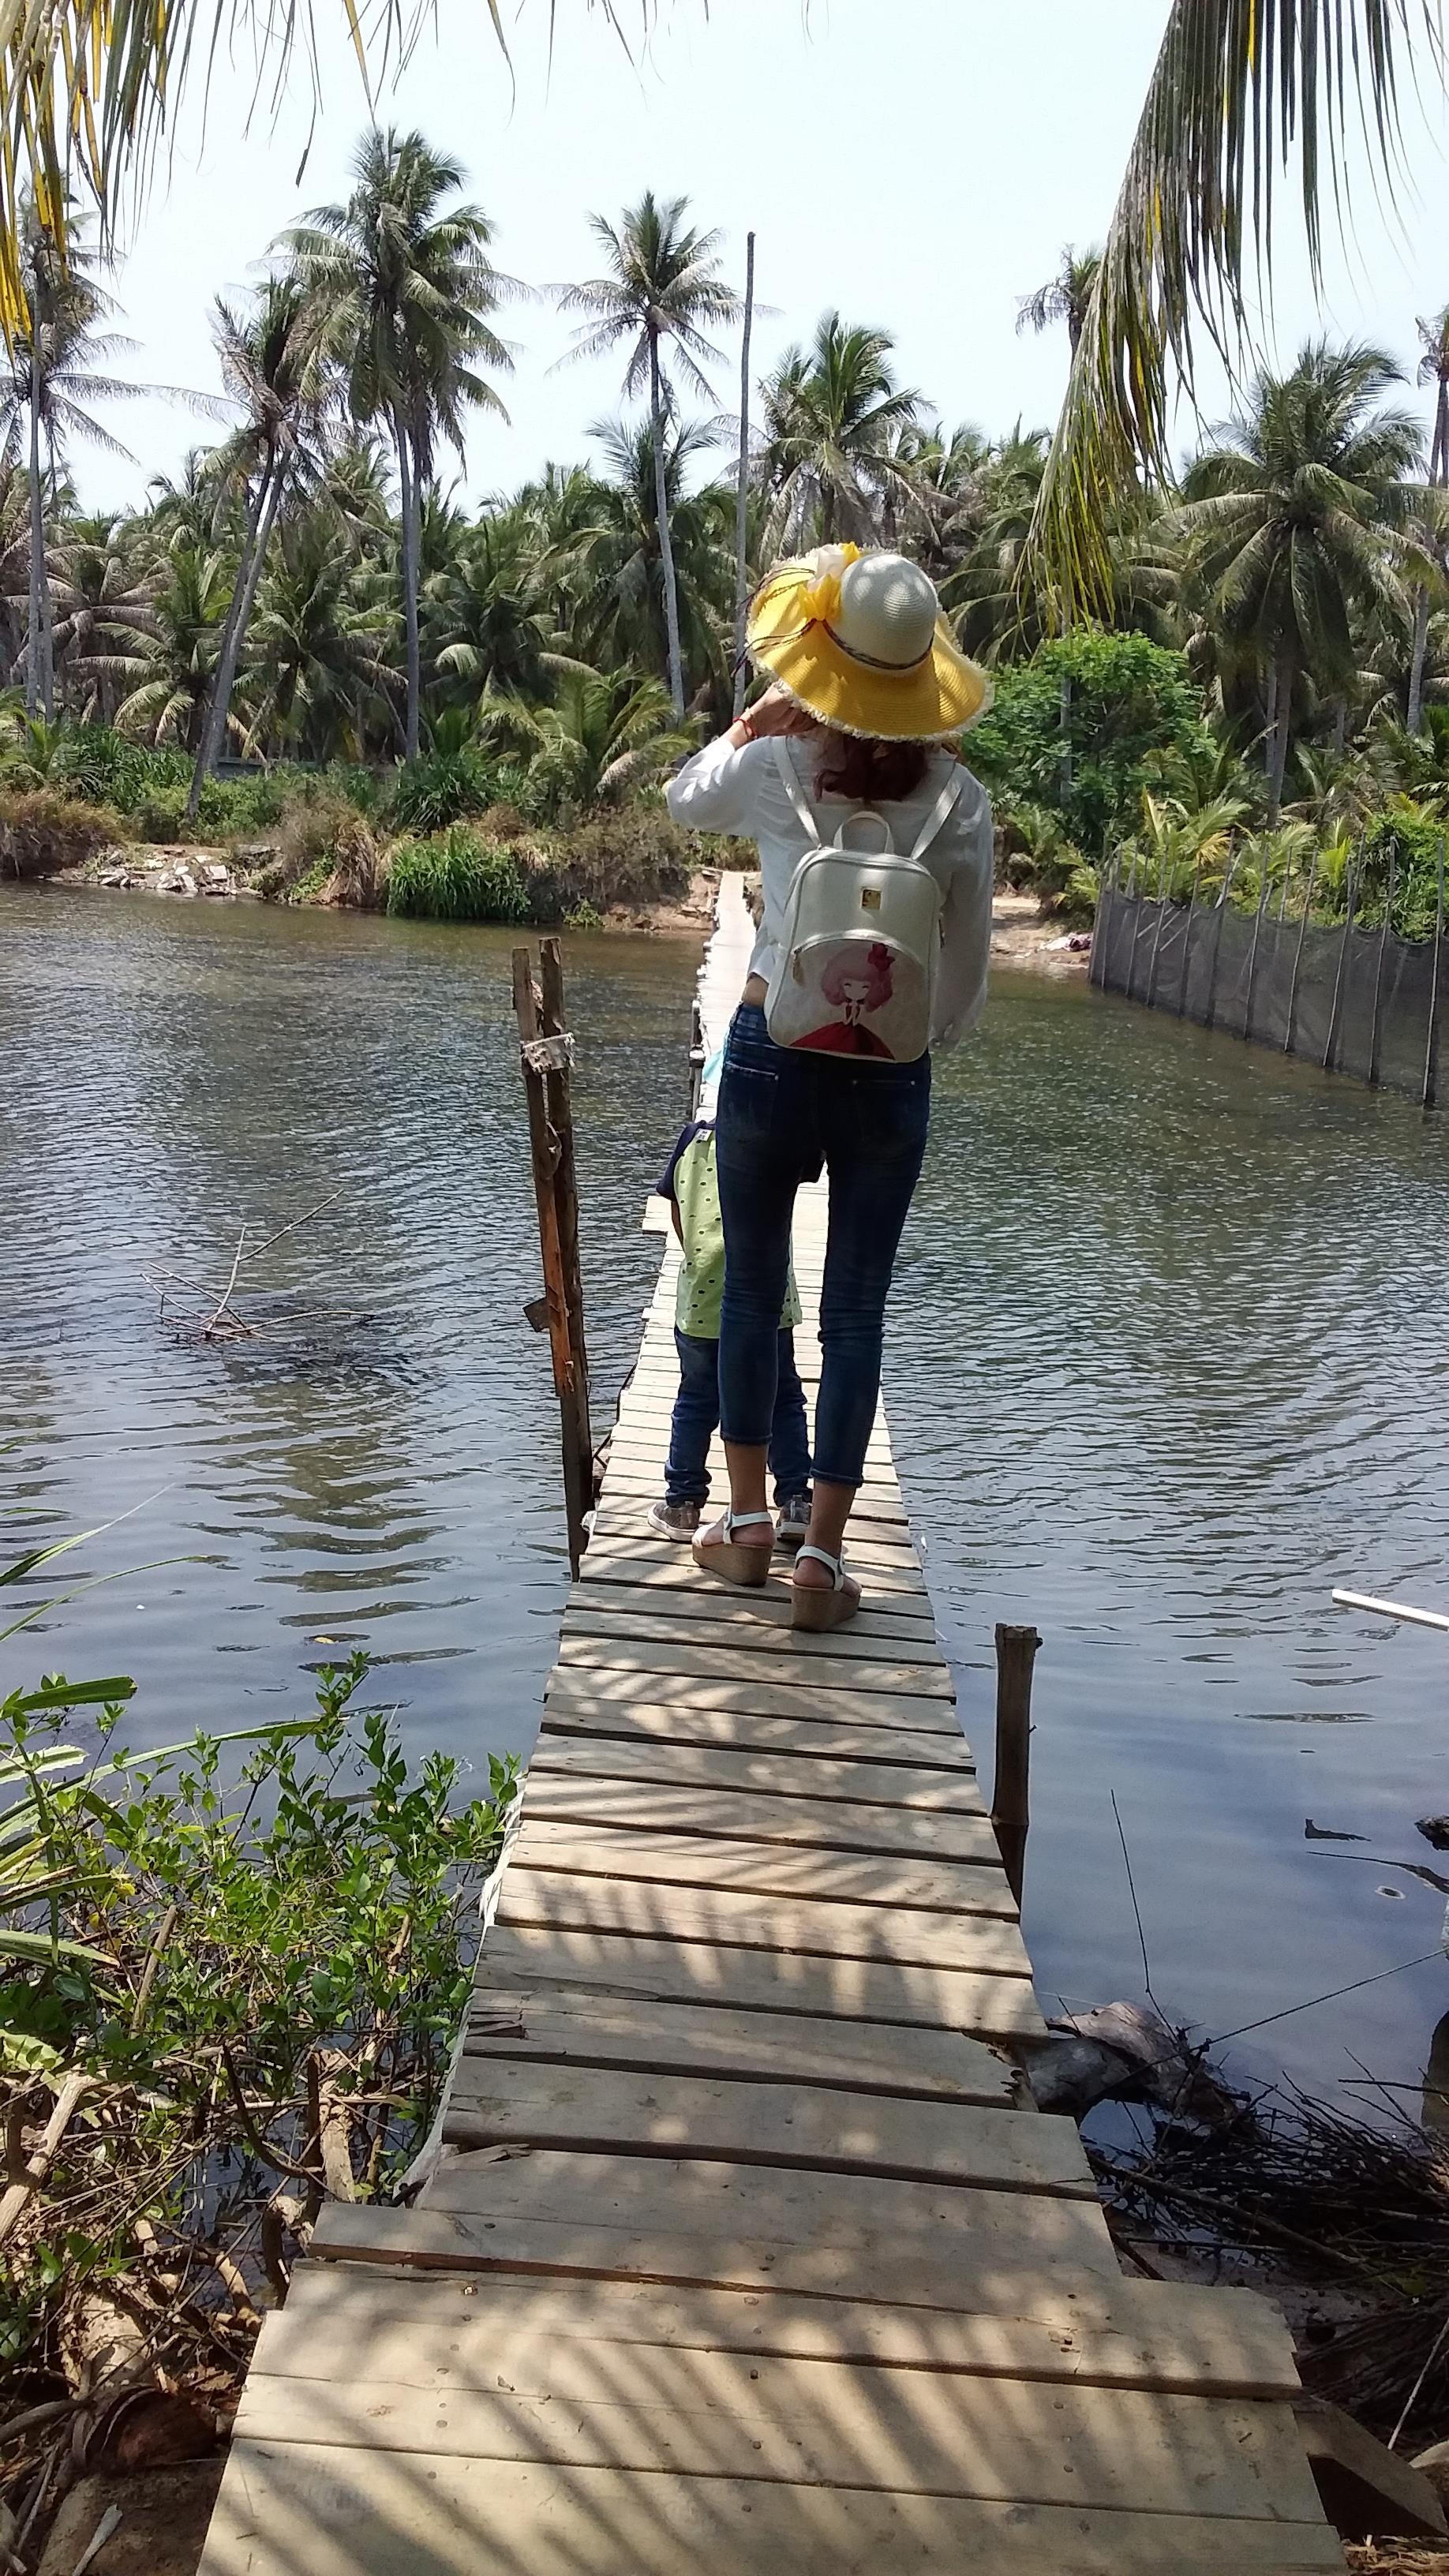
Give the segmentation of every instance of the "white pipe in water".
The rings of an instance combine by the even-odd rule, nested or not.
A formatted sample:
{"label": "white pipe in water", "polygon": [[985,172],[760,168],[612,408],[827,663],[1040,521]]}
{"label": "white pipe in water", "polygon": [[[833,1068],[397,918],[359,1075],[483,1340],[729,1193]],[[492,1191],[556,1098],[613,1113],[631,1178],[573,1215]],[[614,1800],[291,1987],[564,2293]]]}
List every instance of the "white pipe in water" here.
{"label": "white pipe in water", "polygon": [[1449,1631],[1449,1615],[1361,1594],[1347,1589],[1335,1588],[1331,1597],[1335,1605],[1363,1610],[1386,1617],[1443,1631]]}

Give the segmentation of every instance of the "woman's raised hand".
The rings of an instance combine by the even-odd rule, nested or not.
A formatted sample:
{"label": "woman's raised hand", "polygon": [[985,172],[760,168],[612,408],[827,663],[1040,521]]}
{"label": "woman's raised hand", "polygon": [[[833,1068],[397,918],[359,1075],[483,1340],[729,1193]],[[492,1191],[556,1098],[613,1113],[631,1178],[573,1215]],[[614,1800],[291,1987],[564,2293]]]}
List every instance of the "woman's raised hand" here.
{"label": "woman's raised hand", "polygon": [[744,717],[732,730],[732,738],[740,742],[770,736],[795,736],[812,734],[818,730],[816,720],[777,682],[748,708]]}

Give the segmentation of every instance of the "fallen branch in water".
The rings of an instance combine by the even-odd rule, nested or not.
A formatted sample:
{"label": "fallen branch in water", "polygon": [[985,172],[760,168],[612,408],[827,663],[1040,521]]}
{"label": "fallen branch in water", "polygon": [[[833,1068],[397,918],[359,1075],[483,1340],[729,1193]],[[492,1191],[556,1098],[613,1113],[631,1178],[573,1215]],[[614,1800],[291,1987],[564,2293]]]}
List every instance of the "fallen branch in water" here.
{"label": "fallen branch in water", "polygon": [[[253,1264],[282,1239],[305,1226],[348,1194],[340,1188],[249,1246],[247,1236],[255,1230],[249,1220],[241,1226],[225,1284],[197,1279],[180,1270],[142,1270],[142,1277],[159,1298],[159,1320],[165,1322],[167,1301],[179,1289],[212,1301],[208,1310],[177,1318],[172,1325],[178,1337],[212,1344],[254,1339],[269,1327],[242,1314],[235,1303],[238,1281],[245,1265]],[[315,1305],[299,1314],[289,1313],[285,1320],[293,1328],[328,1311]]]}

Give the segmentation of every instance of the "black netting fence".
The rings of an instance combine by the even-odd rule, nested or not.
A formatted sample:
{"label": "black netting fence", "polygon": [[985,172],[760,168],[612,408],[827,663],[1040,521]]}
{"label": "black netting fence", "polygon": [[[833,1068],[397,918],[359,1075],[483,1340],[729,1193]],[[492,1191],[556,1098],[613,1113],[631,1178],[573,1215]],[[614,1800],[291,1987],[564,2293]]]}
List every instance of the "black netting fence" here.
{"label": "black netting fence", "polygon": [[1245,913],[1220,900],[1199,905],[1131,894],[1109,886],[1102,891],[1090,964],[1093,983],[1134,1000],[1311,1060],[1367,1083],[1378,1083],[1434,1104],[1438,1083],[1439,1025],[1449,982],[1449,939],[1409,942],[1390,929],[1275,918],[1271,909]]}

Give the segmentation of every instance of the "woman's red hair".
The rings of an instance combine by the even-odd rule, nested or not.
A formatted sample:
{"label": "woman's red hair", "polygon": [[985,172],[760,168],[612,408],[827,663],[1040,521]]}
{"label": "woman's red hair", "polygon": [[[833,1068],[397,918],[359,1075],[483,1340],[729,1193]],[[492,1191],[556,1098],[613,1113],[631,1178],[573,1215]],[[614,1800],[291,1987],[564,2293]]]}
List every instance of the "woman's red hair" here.
{"label": "woman's red hair", "polygon": [[817,795],[875,804],[906,800],[919,788],[928,771],[929,749],[920,742],[858,737],[826,728],[815,780]]}

